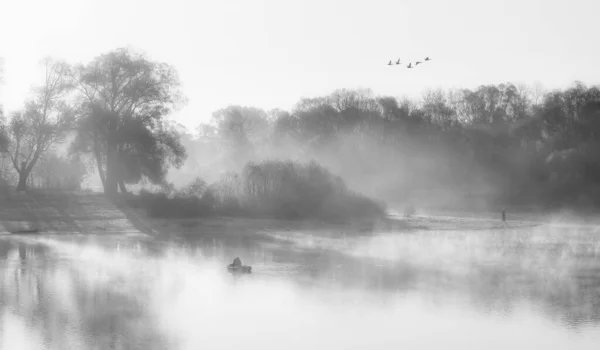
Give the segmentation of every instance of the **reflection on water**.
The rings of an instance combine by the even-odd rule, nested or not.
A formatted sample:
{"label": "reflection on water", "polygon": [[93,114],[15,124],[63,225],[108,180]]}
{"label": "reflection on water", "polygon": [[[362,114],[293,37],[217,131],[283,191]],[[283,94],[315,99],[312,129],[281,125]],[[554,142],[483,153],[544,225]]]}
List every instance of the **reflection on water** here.
{"label": "reflection on water", "polygon": [[76,251],[77,247],[67,246],[62,252],[47,244],[5,241],[1,243],[3,261],[0,273],[0,300],[3,317],[3,324],[0,329],[4,342],[14,345],[5,348],[15,349],[13,337],[31,342],[32,349],[41,349],[43,344],[51,349],[128,349],[132,348],[167,349],[150,322],[144,317],[144,294],[137,290],[139,272],[126,271],[128,263],[113,254],[104,254],[92,248]]}
{"label": "reflection on water", "polygon": [[[494,230],[462,230],[459,224],[453,223],[454,230],[430,230],[352,238],[319,233],[271,232],[256,239],[240,238],[205,238],[192,245],[177,245],[146,238],[102,237],[6,237],[0,239],[0,349],[197,349],[202,348],[323,349],[408,348],[480,349],[533,348],[556,349],[596,349],[600,340],[600,235],[592,228],[567,230],[547,226],[506,228]],[[253,265],[253,274],[235,279],[224,268],[236,255],[246,264]]]}

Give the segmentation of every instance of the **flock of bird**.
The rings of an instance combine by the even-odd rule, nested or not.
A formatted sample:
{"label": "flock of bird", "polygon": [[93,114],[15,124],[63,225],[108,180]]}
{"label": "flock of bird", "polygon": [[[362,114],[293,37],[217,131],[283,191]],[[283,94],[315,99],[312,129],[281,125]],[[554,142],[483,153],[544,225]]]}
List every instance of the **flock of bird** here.
{"label": "flock of bird", "polygon": [[[424,63],[421,61],[416,61],[414,67],[410,61],[409,63],[406,67],[410,69],[411,68],[413,68],[422,63]],[[398,65],[402,64],[401,59],[399,59],[394,63],[397,65]],[[392,60],[391,59],[387,65],[391,66],[394,65]],[[428,57],[425,57],[424,61],[428,61],[432,60]]]}

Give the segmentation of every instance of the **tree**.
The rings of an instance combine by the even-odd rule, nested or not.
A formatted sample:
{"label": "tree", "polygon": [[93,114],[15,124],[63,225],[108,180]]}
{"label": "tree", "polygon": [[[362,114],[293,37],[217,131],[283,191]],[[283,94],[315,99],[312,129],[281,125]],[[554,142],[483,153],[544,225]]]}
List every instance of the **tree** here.
{"label": "tree", "polygon": [[46,152],[40,159],[35,169],[32,173],[33,182],[38,184],[38,186],[46,188],[58,188],[70,190],[79,190],[87,174],[87,168],[82,158],[78,155],[68,157],[64,157],[54,152]]}
{"label": "tree", "polygon": [[0,112],[0,154],[5,155],[9,145],[10,145],[10,138],[8,134],[7,122],[4,116]]}
{"label": "tree", "polygon": [[19,176],[17,190],[26,190],[27,179],[39,159],[50,147],[64,139],[67,133],[72,128],[75,117],[72,109],[67,103],[67,96],[72,87],[70,83],[70,67],[64,62],[47,58],[42,61],[45,69],[45,77],[44,82],[41,86],[34,88],[34,97],[26,103],[24,110],[13,113],[3,128],[5,141],[0,141],[0,146],[4,152],[8,154],[13,165]]}
{"label": "tree", "polygon": [[174,68],[164,63],[152,62],[142,55],[126,49],[119,49],[97,57],[86,65],[79,65],[75,70],[74,81],[80,92],[82,113],[84,117],[80,120],[77,137],[74,144],[75,150],[93,153],[104,190],[107,195],[116,194],[118,185],[125,192],[125,182],[138,182],[143,175],[155,183],[163,180],[169,165],[180,166],[186,158],[185,150],[171,129],[164,121],[164,117],[183,101],[179,91],[180,84],[178,76]]}
{"label": "tree", "polygon": [[266,140],[269,123],[268,118],[268,114],[260,108],[231,105],[228,107],[215,111],[212,117],[216,124],[217,132],[220,138],[231,152],[227,156],[235,163],[248,159],[253,156],[262,143]]}
{"label": "tree", "polygon": [[152,129],[148,128],[140,118],[126,118],[116,139],[118,146],[118,158],[119,162],[118,183],[121,192],[126,193],[125,183],[137,183],[144,177],[154,184],[162,183],[167,174],[169,165],[173,165],[178,168],[183,164],[187,153],[180,141],[180,135],[174,127],[166,123]]}
{"label": "tree", "polygon": [[445,130],[453,126],[457,120],[456,117],[455,112],[450,106],[447,100],[446,94],[440,89],[436,90],[432,90],[426,91],[423,97],[423,104],[422,108],[431,123],[433,123]]}
{"label": "tree", "polygon": [[6,125],[6,121],[0,110],[0,188],[4,188],[6,190],[8,187],[8,180],[10,176],[10,171],[12,167],[9,157],[8,153],[5,151],[8,147],[10,143],[10,139],[8,136]]}

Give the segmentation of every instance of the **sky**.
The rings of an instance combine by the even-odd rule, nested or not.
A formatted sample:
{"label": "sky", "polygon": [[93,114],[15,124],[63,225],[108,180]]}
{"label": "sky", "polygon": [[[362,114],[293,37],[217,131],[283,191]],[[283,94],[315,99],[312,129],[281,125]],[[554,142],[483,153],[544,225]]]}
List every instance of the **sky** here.
{"label": "sky", "polygon": [[[367,1],[297,0],[218,0],[143,0],[0,0],[0,56],[4,62],[4,78],[0,90],[0,102],[8,113],[21,107],[28,96],[32,85],[41,82],[40,60],[47,56],[61,58],[71,63],[84,63],[101,54],[120,47],[130,47],[147,54],[149,58],[171,64],[178,70],[188,103],[170,117],[191,128],[209,120],[212,112],[231,104],[254,106],[266,109],[277,108],[290,109],[300,98],[322,96],[341,88],[371,88],[375,94],[419,98],[426,88],[475,88],[480,85],[510,82],[532,84],[537,82],[550,89],[565,87],[577,80],[590,85],[600,83],[600,47],[597,43],[597,17],[600,12],[600,0],[511,0],[497,1],[467,0],[371,0]],[[415,61],[430,56],[432,61],[411,69],[400,66],[386,66],[389,60]]]}

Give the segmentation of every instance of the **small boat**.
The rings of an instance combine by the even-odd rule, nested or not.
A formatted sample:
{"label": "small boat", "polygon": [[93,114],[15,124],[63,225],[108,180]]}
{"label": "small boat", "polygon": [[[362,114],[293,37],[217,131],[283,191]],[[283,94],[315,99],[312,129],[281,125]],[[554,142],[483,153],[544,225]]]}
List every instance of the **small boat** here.
{"label": "small boat", "polygon": [[237,274],[250,274],[251,272],[252,267],[248,266],[242,265],[241,260],[237,257],[236,257],[233,262],[233,263],[228,265],[227,268],[230,273]]}

